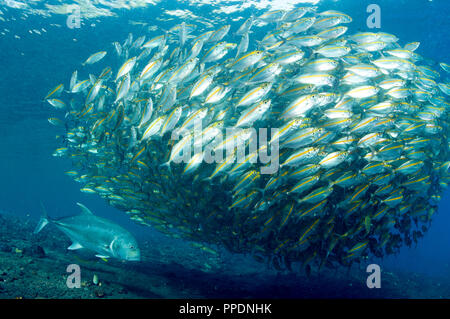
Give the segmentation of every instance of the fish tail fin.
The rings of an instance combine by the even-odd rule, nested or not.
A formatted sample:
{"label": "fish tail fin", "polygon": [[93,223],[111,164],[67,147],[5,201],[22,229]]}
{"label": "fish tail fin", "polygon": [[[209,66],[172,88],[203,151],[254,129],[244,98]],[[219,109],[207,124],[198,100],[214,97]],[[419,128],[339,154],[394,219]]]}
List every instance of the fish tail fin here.
{"label": "fish tail fin", "polygon": [[170,173],[171,171],[170,160],[168,161],[167,162],[160,165],[160,168],[166,168]]}
{"label": "fish tail fin", "polygon": [[266,193],[266,189],[262,188],[256,188],[256,192],[257,190],[263,198],[265,197]]}
{"label": "fish tail fin", "polygon": [[42,212],[42,214],[38,224],[34,230],[34,232],[32,233],[36,234],[38,233],[50,222],[46,211],[44,206],[41,202]]}
{"label": "fish tail fin", "polygon": [[214,177],[210,176],[205,178],[202,180],[210,183],[211,183],[213,178]]}

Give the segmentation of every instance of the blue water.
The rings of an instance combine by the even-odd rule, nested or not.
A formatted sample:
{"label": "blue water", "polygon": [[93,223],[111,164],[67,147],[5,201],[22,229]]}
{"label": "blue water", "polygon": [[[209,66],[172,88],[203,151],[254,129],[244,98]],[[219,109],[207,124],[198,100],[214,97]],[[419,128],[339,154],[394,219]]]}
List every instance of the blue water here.
{"label": "blue water", "polygon": [[[88,74],[82,74],[80,63],[93,53],[102,50],[112,51],[112,41],[122,42],[131,31],[137,38],[142,32],[142,26],[128,24],[129,20],[144,21],[165,29],[177,24],[179,20],[164,22],[154,20],[165,9],[188,8],[199,16],[211,14],[212,7],[206,6],[194,7],[171,0],[146,8],[115,10],[117,17],[100,17],[92,19],[84,19],[80,29],[70,29],[66,27],[66,15],[36,16],[29,14],[25,20],[20,19],[23,13],[20,9],[8,8],[3,17],[16,17],[15,21],[0,21],[0,31],[5,28],[11,30],[0,38],[0,209],[27,218],[37,220],[39,215],[39,201],[43,202],[52,216],[64,216],[78,213],[77,201],[83,203],[99,215],[120,223],[140,238],[148,236],[155,230],[132,223],[125,214],[117,210],[98,197],[81,193],[78,184],[63,173],[71,168],[69,160],[50,156],[58,145],[55,137],[57,130],[48,124],[47,119],[51,113],[49,106],[41,101],[47,92],[58,83],[68,83],[74,68],[79,70],[79,77],[85,78]],[[319,5],[324,9],[336,9],[351,15],[354,20],[350,27],[350,31],[366,30],[366,6],[375,1],[382,9],[382,31],[396,34],[403,44],[417,40],[422,44],[417,52],[438,62],[450,62],[450,43],[448,31],[450,27],[450,0],[386,0],[368,1],[342,0],[337,1],[324,1]],[[378,262],[383,267],[400,271],[412,271],[445,278],[450,275],[450,191],[446,191],[431,227],[416,247],[404,248],[399,255],[388,257]],[[101,64],[92,66],[91,73],[98,73],[113,60],[113,54],[109,54]],[[232,17],[247,16],[260,11],[250,8],[242,12],[232,13]],[[29,29],[47,29],[42,35],[30,34]],[[2,12],[6,6],[0,1]],[[62,27],[54,27],[50,24],[58,24]]]}

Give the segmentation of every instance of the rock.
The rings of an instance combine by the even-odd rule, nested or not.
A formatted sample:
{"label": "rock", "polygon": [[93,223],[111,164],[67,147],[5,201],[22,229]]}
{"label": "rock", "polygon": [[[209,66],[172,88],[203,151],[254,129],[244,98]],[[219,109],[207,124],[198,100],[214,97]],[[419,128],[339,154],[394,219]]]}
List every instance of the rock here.
{"label": "rock", "polygon": [[96,289],[94,292],[95,296],[97,296],[99,298],[103,298],[105,295],[104,291],[101,289]]}
{"label": "rock", "polygon": [[8,245],[4,243],[0,243],[0,251],[3,252],[11,252],[12,250],[12,248]]}
{"label": "rock", "polygon": [[32,246],[24,248],[23,250],[23,254],[26,255],[38,258],[42,258],[46,256],[44,249],[41,246],[37,245],[32,245]]}
{"label": "rock", "polygon": [[121,294],[126,294],[128,293],[127,289],[123,287],[119,287],[118,289],[118,293]]}

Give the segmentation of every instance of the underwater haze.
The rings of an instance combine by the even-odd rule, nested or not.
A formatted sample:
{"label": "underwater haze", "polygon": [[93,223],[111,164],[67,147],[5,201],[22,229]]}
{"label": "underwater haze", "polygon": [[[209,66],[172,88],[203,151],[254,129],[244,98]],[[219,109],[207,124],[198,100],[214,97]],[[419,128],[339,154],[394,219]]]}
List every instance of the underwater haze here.
{"label": "underwater haze", "polygon": [[[450,192],[448,188],[448,146],[450,75],[449,2],[444,0],[287,0],[235,1],[205,0],[31,1],[0,0],[0,189],[1,235],[4,249],[0,249],[0,298],[28,297],[65,298],[309,297],[450,298]],[[203,110],[202,127],[279,128],[295,120],[314,132],[303,141],[286,142],[293,134],[280,139],[280,170],[271,176],[260,173],[260,163],[215,174],[216,164],[174,162],[172,131],[186,132],[187,119]],[[80,214],[78,203],[82,203],[96,215],[122,227],[133,235],[141,249],[141,261],[123,261],[91,251],[66,250],[73,240],[52,224],[37,234],[32,233],[42,215],[42,204],[52,220]],[[89,274],[80,293],[65,287],[66,266],[77,263]],[[374,263],[381,266],[382,289],[366,288],[366,266]],[[368,6],[376,4],[380,10],[380,28],[368,27]],[[377,143],[362,148],[356,141],[376,132]],[[361,127],[372,117],[378,123],[393,122],[388,128]],[[300,167],[314,168],[317,172],[290,179]],[[303,30],[296,30],[298,20],[310,17],[315,20]],[[338,140],[349,137],[356,140],[351,146],[333,147]],[[298,163],[299,150],[315,152],[313,157]],[[344,124],[333,122],[330,108],[336,107]],[[56,279],[54,283],[42,284],[41,271]],[[306,8],[301,17],[286,18],[296,8]],[[144,72],[150,62],[161,63],[151,75]],[[311,105],[301,110],[299,97],[311,98]],[[201,80],[210,76],[212,84],[200,91]],[[297,61],[286,61],[284,54],[299,53]],[[257,79],[272,62],[274,72]],[[306,43],[305,36],[317,36],[320,43]],[[342,186],[339,178],[348,176],[356,180]],[[400,84],[384,89],[382,81],[396,81]],[[263,112],[249,122],[255,105]],[[100,287],[91,279],[95,273],[105,283]],[[380,49],[368,50],[366,43],[380,43]],[[381,171],[369,172],[374,162],[384,167]],[[196,38],[209,31],[216,40]],[[390,173],[392,177],[377,185],[374,181]],[[333,23],[321,25],[317,21],[338,17]],[[229,24],[231,28],[222,36],[216,31]],[[325,83],[309,81],[306,77],[322,77]],[[240,42],[247,34],[250,42],[244,49]],[[248,30],[238,31],[245,21],[251,21]],[[202,46],[197,54],[192,53],[195,42]],[[399,153],[387,153],[393,145],[400,148]],[[210,52],[223,41],[220,53]],[[276,187],[269,186],[269,178],[276,178]],[[338,105],[350,100],[350,109]],[[21,274],[15,274],[14,265],[20,265]],[[27,253],[37,247],[43,254]],[[84,81],[86,86],[78,91],[75,87]],[[399,86],[408,93],[391,91]],[[324,69],[313,69],[314,61]],[[379,188],[393,184],[387,192]],[[247,55],[259,56],[246,62]],[[106,50],[105,56],[92,55]],[[257,285],[247,278],[261,280]],[[408,185],[421,181],[414,189]],[[415,129],[418,122],[426,128]]]}

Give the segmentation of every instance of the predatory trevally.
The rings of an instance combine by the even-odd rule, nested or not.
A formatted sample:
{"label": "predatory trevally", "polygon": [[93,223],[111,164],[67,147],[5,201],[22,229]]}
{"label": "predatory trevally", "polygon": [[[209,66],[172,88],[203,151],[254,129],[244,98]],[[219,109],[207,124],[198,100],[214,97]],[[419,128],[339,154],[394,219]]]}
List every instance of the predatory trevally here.
{"label": "predatory trevally", "polygon": [[140,252],[135,239],[128,231],[106,219],[95,216],[88,208],[81,204],[77,203],[81,208],[81,214],[62,218],[58,220],[49,219],[43,207],[43,215],[40,220],[34,231],[35,234],[42,230],[48,223],[52,223],[62,231],[72,240],[72,244],[67,249],[74,250],[84,248],[97,252],[96,256],[100,258],[116,258],[131,261],[140,261]]}

